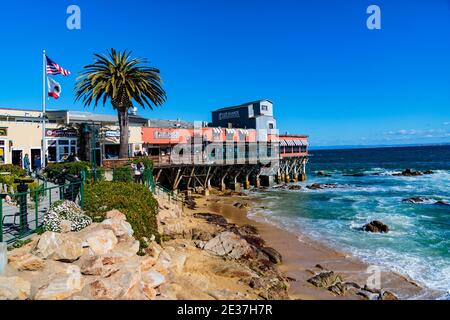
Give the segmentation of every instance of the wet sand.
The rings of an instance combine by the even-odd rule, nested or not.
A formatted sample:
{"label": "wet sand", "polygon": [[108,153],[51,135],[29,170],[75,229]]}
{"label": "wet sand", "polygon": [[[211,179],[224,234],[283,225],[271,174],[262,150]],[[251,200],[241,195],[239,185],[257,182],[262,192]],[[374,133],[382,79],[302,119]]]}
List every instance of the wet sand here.
{"label": "wet sand", "polygon": [[[195,212],[205,212],[205,208],[212,212],[223,215],[227,220],[238,225],[250,224],[257,227],[262,237],[266,242],[268,246],[272,247],[281,253],[283,261],[278,268],[288,276],[293,279],[289,293],[291,299],[315,300],[320,299],[363,299],[352,291],[343,296],[337,296],[329,291],[315,287],[306,281],[323,270],[331,270],[341,275],[344,281],[356,283],[363,288],[372,274],[370,266],[349,255],[332,249],[299,233],[292,233],[260,219],[250,219],[245,208],[239,209],[232,205],[236,203],[245,203],[247,207],[259,204],[249,197],[212,195],[208,197],[196,197],[198,208]],[[392,292],[400,299],[436,299],[439,294],[423,287],[404,276],[390,271],[381,271],[380,278],[381,288]]]}

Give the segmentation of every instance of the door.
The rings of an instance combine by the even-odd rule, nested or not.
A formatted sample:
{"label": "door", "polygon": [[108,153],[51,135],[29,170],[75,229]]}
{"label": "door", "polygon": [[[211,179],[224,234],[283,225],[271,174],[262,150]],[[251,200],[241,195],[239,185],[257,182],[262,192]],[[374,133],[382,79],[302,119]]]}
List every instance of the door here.
{"label": "door", "polygon": [[22,156],[22,150],[13,150],[12,153],[12,164],[15,165],[22,167],[23,167]]}
{"label": "door", "polygon": [[[35,168],[35,163],[36,158],[39,158],[40,161],[41,159],[40,160],[41,154],[41,149],[31,149],[31,167],[33,171]],[[42,162],[41,165],[42,167]]]}

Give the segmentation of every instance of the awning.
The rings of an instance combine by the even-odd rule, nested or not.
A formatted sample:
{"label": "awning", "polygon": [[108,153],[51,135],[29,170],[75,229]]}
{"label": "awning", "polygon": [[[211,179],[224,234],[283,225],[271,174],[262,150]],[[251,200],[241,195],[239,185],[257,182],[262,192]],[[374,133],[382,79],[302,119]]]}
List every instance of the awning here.
{"label": "awning", "polygon": [[295,146],[302,146],[303,145],[301,140],[293,140],[295,144]]}
{"label": "awning", "polygon": [[280,140],[280,145],[284,147],[288,145],[287,144],[285,140]]}
{"label": "awning", "polygon": [[287,145],[290,146],[295,146],[295,142],[292,140],[286,140]]}

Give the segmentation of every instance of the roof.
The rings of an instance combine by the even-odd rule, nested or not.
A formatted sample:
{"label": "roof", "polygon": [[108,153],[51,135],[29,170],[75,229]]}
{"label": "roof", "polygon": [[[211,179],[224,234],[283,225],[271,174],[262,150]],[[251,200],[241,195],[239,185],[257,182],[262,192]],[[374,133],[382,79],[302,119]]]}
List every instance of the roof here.
{"label": "roof", "polygon": [[264,101],[268,101],[273,104],[273,102],[271,100],[267,99],[260,99],[262,100],[258,100],[252,101],[238,105],[233,106],[225,107],[219,109],[213,110],[216,111],[223,111],[237,108],[242,107],[249,106],[247,105],[258,103]]}
{"label": "roof", "polygon": [[[101,122],[118,123],[118,116],[113,114],[101,114],[90,112],[79,111],[61,110],[51,111],[46,112],[51,118],[51,115],[67,115],[69,119],[69,122]],[[129,122],[140,123],[147,123],[148,121],[147,119],[139,116],[129,114]]]}
{"label": "roof", "polygon": [[193,128],[194,124],[191,122],[184,121],[180,120],[171,120],[153,119],[149,119],[148,121],[148,125],[149,127],[158,128]]}

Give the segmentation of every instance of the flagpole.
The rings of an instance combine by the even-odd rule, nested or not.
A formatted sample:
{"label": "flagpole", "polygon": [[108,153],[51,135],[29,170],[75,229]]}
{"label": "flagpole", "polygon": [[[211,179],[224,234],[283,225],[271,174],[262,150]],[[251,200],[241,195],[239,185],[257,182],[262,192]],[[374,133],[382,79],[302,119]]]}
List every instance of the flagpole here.
{"label": "flagpole", "polygon": [[45,168],[46,164],[47,155],[46,138],[46,123],[45,119],[46,105],[46,53],[44,49],[43,51],[43,76],[42,80],[43,80],[42,101],[42,151],[42,155],[41,164],[42,168]]}

